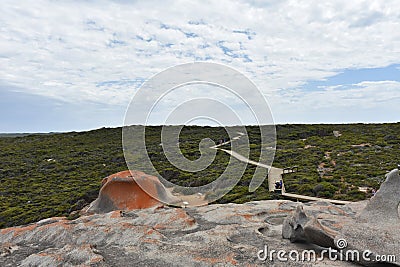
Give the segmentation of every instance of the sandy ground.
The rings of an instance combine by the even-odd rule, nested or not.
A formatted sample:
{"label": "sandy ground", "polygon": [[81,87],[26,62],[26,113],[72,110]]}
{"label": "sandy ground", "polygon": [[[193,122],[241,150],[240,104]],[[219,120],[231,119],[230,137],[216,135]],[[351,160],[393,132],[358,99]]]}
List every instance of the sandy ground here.
{"label": "sandy ground", "polygon": [[[208,202],[204,199],[204,195],[197,194],[191,195],[185,195],[178,193],[173,193],[173,187],[169,188],[166,188],[172,195],[182,200],[175,205],[186,207],[184,206],[201,206],[208,205]],[[187,204],[183,203],[185,202],[189,203]]]}

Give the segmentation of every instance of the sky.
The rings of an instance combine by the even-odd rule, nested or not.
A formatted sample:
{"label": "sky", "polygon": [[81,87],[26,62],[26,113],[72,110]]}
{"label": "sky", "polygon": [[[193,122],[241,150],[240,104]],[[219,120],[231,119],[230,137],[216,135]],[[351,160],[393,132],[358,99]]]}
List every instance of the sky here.
{"label": "sky", "polygon": [[[125,113],[132,98],[146,81],[167,68],[183,63],[204,62],[223,64],[242,73],[254,83],[268,102],[276,124],[311,123],[400,122],[400,5],[394,0],[353,0],[319,1],[315,0],[225,1],[136,1],[114,0],[61,1],[47,0],[24,1],[2,0],[0,6],[0,132],[39,132],[76,131],[123,125]],[[215,93],[221,99],[231,97],[219,89],[198,87],[192,90],[185,89],[175,98],[183,101]],[[171,101],[159,106],[158,113],[169,109],[177,101]],[[243,124],[253,123],[244,119]]]}

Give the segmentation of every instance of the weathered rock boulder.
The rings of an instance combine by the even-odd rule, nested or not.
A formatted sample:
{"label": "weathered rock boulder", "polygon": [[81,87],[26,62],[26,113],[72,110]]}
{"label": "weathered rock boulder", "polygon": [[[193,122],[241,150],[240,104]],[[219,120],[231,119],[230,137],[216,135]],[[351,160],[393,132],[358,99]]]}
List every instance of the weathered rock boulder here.
{"label": "weathered rock boulder", "polygon": [[348,245],[344,250],[371,251],[370,257],[371,261],[365,260],[360,260],[361,264],[374,266],[376,258],[379,258],[395,255],[395,261],[391,263],[400,266],[400,220],[399,215],[400,193],[400,179],[399,170],[396,169],[389,173],[374,197],[372,197],[365,208],[354,221],[345,225],[336,239],[345,239]]}
{"label": "weathered rock boulder", "polygon": [[[103,179],[98,198],[93,202],[91,204],[85,212],[94,213],[106,213],[115,210],[130,210],[148,208],[160,205],[163,205],[158,199],[169,199],[171,203],[180,201],[170,194],[159,180],[157,177],[149,175],[139,171],[131,171],[127,170],[111,175]],[[158,195],[157,199],[153,197]]]}
{"label": "weathered rock boulder", "polygon": [[294,213],[286,218],[284,222],[283,221],[282,234],[283,238],[288,239],[292,242],[306,242],[310,243],[315,244],[322,247],[330,247],[335,248],[334,238],[337,236],[338,232],[334,230],[324,226],[318,221],[316,217],[312,216],[306,214],[304,210],[303,205],[299,205]]}
{"label": "weathered rock boulder", "polygon": [[288,216],[284,221],[283,223],[282,234],[283,238],[288,239],[292,242],[306,242],[308,241],[304,231],[304,228],[307,223],[311,219],[305,213],[302,205],[299,205],[293,215]]}
{"label": "weathered rock boulder", "polygon": [[399,171],[400,170],[396,169],[387,174],[386,179],[382,184],[379,189],[376,193],[374,197],[370,199],[370,200],[366,207],[357,218],[357,222],[367,222],[372,225],[378,225],[385,224],[394,225],[400,226],[399,210],[400,198],[400,178]]}
{"label": "weathered rock boulder", "polygon": [[342,221],[334,230],[332,227],[327,227],[321,224],[319,218],[321,214],[306,214],[302,206],[297,207],[296,211],[285,219],[282,230],[282,236],[292,242],[306,242],[323,247],[336,249],[343,255],[350,255],[355,252],[357,256],[352,256],[351,260],[366,266],[380,266],[379,263],[388,266],[400,266],[400,219],[399,215],[400,193],[400,179],[399,170],[396,169],[388,174],[385,181],[381,186],[374,197],[370,199],[365,208],[361,210],[355,218],[346,222]]}

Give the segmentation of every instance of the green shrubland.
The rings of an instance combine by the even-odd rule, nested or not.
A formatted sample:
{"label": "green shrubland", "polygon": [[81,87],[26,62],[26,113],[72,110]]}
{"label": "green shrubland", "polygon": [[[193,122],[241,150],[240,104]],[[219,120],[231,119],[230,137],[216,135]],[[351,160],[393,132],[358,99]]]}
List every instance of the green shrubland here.
{"label": "green shrubland", "polygon": [[[67,216],[71,211],[80,209],[97,197],[102,178],[127,168],[122,148],[121,128],[104,128],[86,132],[76,132],[40,135],[14,136],[0,137],[0,227],[25,224],[52,216]],[[363,200],[371,195],[360,191],[358,187],[378,188],[387,171],[394,169],[400,162],[400,123],[392,124],[307,125],[278,125],[276,151],[274,166],[284,168],[298,165],[298,173],[285,174],[284,178],[286,191],[306,195],[345,200]],[[184,186],[199,186],[212,182],[222,174],[230,160],[230,156],[222,151],[217,152],[214,162],[206,169],[196,173],[183,171],[170,164],[162,152],[160,132],[162,127],[146,127],[146,143],[149,156],[157,172],[169,181]],[[185,126],[180,135],[180,148],[184,156],[193,161],[200,157],[199,144],[200,140],[207,138],[217,141],[228,136],[224,128],[212,127]],[[218,202],[223,203],[242,203],[255,200],[279,198],[281,196],[268,192],[268,185],[266,180],[259,189],[250,194],[248,187],[256,167],[249,165],[238,184]],[[254,126],[246,127],[249,137],[251,159],[258,160],[261,148],[259,128]],[[133,152],[128,159],[136,169],[151,173],[148,167],[142,165],[144,155],[138,155]],[[341,137],[335,137],[332,131],[340,131]],[[223,147],[230,150],[230,144]]]}

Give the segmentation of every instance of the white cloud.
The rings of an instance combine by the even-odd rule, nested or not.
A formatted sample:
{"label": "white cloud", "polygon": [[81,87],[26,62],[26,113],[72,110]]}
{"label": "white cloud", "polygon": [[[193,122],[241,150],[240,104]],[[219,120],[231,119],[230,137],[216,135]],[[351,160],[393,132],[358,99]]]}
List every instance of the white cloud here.
{"label": "white cloud", "polygon": [[355,84],[324,87],[317,91],[309,91],[295,90],[285,92],[284,96],[273,101],[272,105],[277,120],[281,122],[285,122],[285,118],[290,117],[292,122],[324,122],[333,123],[356,122],[377,122],[398,121],[398,115],[400,112],[400,107],[398,104],[400,100],[400,82],[394,81],[388,81],[370,82],[366,81]]}
{"label": "white cloud", "polygon": [[[372,84],[362,83],[349,90],[330,88],[320,92],[306,93],[296,88],[310,80],[324,79],[342,69],[351,68],[381,67],[400,62],[398,47],[400,47],[400,7],[396,1],[345,0],[329,1],[306,0],[264,1],[155,1],[13,1],[2,1],[0,9],[0,80],[31,92],[72,102],[88,101],[118,105],[127,104],[134,90],[141,81],[172,65],[200,60],[223,62],[247,74],[274,103],[285,103],[301,110],[310,108],[309,106],[297,107],[296,102],[307,103],[312,107],[354,105],[357,101],[368,102],[372,93],[382,98],[397,94],[399,88],[397,83]],[[366,99],[357,99],[358,94]]]}
{"label": "white cloud", "polygon": [[[326,106],[350,107],[354,105],[355,101],[361,107],[366,107],[371,108],[376,106],[380,106],[382,102],[386,103],[397,102],[400,98],[400,82],[392,81],[388,81],[370,82],[366,81],[360,83],[343,86],[334,86],[325,88],[325,90],[318,92],[310,92],[304,97],[309,101],[308,103],[313,105],[316,108]],[[350,87],[350,89],[346,88],[343,87]]]}

